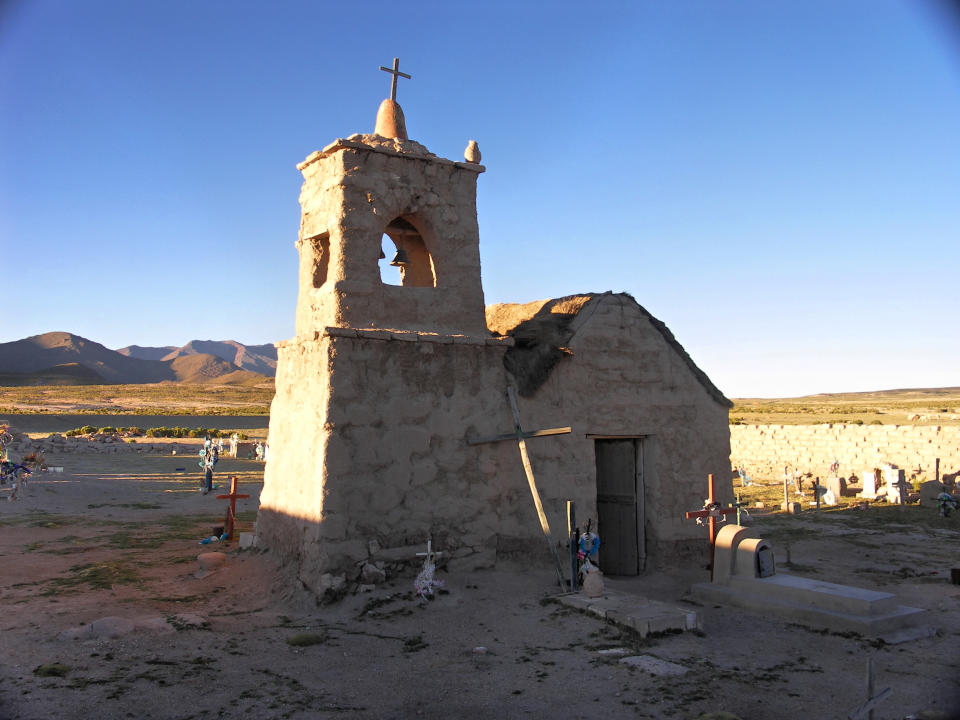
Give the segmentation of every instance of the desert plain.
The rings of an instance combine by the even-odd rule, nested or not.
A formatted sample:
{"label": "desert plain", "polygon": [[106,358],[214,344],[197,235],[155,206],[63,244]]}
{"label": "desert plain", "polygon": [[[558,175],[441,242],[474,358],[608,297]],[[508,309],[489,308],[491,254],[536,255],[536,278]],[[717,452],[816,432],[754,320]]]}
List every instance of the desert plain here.
{"label": "desert plain", "polygon": [[[82,451],[46,458],[64,471],[36,473],[16,502],[0,501],[0,719],[21,720],[51,718],[409,718],[729,718],[846,718],[864,701],[866,658],[873,657],[876,691],[892,689],[874,711],[875,720],[909,717],[952,718],[960,708],[960,587],[950,583],[950,568],[957,565],[960,517],[941,518],[932,508],[879,506],[859,511],[855,503],[793,517],[754,508],[749,521],[774,545],[779,571],[894,593],[902,604],[928,609],[920,637],[904,642],[818,628],[766,614],[699,602],[688,590],[709,577],[703,563],[665,568],[634,578],[606,578],[607,587],[697,612],[702,629],[640,636],[620,626],[557,604],[559,588],[549,563],[506,558],[490,569],[468,572],[437,571],[445,584],[430,601],[417,597],[412,586],[419,560],[389,565],[387,581],[370,590],[355,582],[339,602],[321,606],[268,548],[239,548],[239,543],[199,545],[223,519],[227,501],[199,493],[198,439],[138,439],[107,452]],[[220,493],[231,474],[251,498],[238,501],[239,531],[252,531],[264,466],[254,460],[223,458],[216,470]],[[748,503],[773,505],[780,488],[765,482],[742,490]],[[210,574],[199,571],[198,554],[212,550],[225,553],[225,563]],[[654,658],[643,668],[622,661],[628,657]]]}

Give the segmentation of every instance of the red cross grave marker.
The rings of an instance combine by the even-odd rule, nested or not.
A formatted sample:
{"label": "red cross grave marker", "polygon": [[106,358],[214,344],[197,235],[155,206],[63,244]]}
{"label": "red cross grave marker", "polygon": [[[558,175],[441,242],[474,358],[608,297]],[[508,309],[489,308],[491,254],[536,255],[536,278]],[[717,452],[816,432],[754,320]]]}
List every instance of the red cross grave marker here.
{"label": "red cross grave marker", "polygon": [[250,494],[237,494],[237,488],[238,482],[236,476],[230,476],[230,494],[216,495],[217,499],[229,499],[230,503],[225,520],[224,529],[224,533],[228,536],[228,540],[232,541],[234,533],[236,500],[249,498]]}
{"label": "red cross grave marker", "polygon": [[714,559],[717,519],[733,513],[737,513],[738,507],[721,508],[715,497],[715,491],[714,478],[713,474],[708,474],[708,498],[703,510],[684,513],[687,519],[697,518],[698,522],[704,517],[709,518],[710,567],[711,573],[711,580],[713,579]]}

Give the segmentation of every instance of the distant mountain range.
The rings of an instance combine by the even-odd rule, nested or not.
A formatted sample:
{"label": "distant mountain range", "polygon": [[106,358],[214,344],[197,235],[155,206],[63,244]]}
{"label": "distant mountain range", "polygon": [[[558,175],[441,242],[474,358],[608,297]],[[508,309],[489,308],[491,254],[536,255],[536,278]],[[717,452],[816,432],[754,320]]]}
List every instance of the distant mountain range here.
{"label": "distant mountain range", "polygon": [[265,376],[274,376],[276,367],[276,350],[273,345],[246,346],[234,341],[193,341],[182,347],[150,347],[130,346],[115,351],[93,341],[65,332],[52,332],[6,343],[0,343],[0,385],[81,384],[102,384],[153,383],[166,381],[199,383],[208,382],[243,384],[260,381]]}
{"label": "distant mountain range", "polygon": [[232,340],[222,341],[194,340],[181,347],[168,346],[156,347],[146,347],[133,345],[118,349],[117,352],[126,356],[143,360],[168,361],[187,356],[207,354],[220,358],[235,365],[241,369],[269,376],[275,376],[277,363],[277,351],[273,344],[252,345],[248,346]]}

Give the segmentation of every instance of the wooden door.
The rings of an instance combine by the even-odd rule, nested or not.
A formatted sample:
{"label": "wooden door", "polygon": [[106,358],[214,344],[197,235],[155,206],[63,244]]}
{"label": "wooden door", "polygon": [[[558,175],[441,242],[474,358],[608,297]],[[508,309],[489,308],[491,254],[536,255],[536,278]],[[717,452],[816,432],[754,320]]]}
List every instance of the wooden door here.
{"label": "wooden door", "polygon": [[642,439],[637,439],[595,440],[597,479],[598,534],[601,541],[599,555],[600,568],[606,575],[637,575],[644,568],[645,560],[642,460]]}

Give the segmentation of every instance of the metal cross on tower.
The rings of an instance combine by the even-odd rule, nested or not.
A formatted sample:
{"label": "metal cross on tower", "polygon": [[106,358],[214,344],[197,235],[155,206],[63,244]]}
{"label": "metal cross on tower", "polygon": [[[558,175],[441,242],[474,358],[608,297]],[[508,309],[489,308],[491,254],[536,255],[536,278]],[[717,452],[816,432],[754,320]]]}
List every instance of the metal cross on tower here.
{"label": "metal cross on tower", "polygon": [[382,66],[378,69],[392,74],[392,79],[390,100],[396,101],[397,80],[398,76],[403,77],[407,79],[411,79],[411,75],[399,71],[399,59],[395,57],[393,61],[393,69]]}

